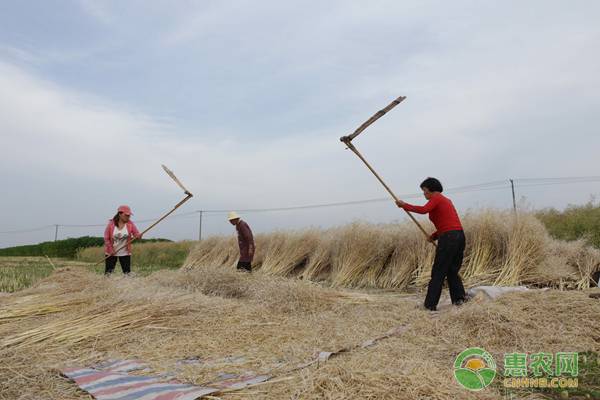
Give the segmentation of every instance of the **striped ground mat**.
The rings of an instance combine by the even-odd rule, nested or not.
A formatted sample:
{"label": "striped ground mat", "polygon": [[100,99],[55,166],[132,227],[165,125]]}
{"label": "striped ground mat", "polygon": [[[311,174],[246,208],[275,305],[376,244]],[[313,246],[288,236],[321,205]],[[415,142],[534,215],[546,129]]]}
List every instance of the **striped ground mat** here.
{"label": "striped ground mat", "polygon": [[265,375],[223,376],[225,379],[212,383],[208,386],[200,386],[185,384],[172,379],[166,381],[164,377],[156,376],[135,375],[128,373],[134,371],[148,371],[147,365],[139,360],[111,360],[88,368],[72,368],[60,370],[62,374],[73,381],[83,390],[98,400],[195,400],[207,395],[221,391],[225,389],[236,390],[269,380],[270,376]]}
{"label": "striped ground mat", "polygon": [[[129,372],[137,371],[146,372],[150,371],[147,364],[139,360],[110,360],[89,368],[72,368],[61,370],[62,374],[73,381],[82,389],[98,400],[195,400],[210,394],[226,391],[233,391],[256,385],[270,380],[273,376],[248,374],[244,375],[228,374],[220,374],[217,381],[200,386],[184,384],[174,379],[174,373],[160,376],[133,375]],[[381,335],[358,344],[347,346],[331,351],[320,351],[315,353],[312,360],[297,366],[287,371],[289,373],[323,362],[328,361],[331,357],[360,348],[368,348],[385,339],[403,334],[406,330],[406,326],[398,326]],[[231,357],[218,360],[203,360],[198,357],[192,357],[180,360],[175,364],[175,369],[187,364],[203,364],[212,365],[216,363],[233,364],[245,361],[244,357]]]}
{"label": "striped ground mat", "polygon": [[208,394],[215,393],[219,389],[182,384],[175,381],[163,381],[159,378],[150,376],[139,376],[122,373],[103,371],[92,368],[82,368],[80,369],[71,369],[62,371],[64,375],[75,382],[80,388],[99,400],[194,400]]}
{"label": "striped ground mat", "polygon": [[112,359],[105,362],[96,365],[91,368],[111,372],[128,372],[142,370],[149,370],[148,365],[140,360],[124,360]]}

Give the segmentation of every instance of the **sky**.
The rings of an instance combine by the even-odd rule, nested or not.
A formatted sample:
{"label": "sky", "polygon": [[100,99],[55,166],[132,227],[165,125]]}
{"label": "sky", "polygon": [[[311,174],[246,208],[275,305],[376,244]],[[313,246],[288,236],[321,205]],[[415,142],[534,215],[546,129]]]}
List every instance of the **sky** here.
{"label": "sky", "polygon": [[[519,178],[599,176],[600,73],[600,3],[596,1],[371,1],[147,1],[0,1],[0,180],[2,184],[0,232],[55,225],[104,225],[122,203],[132,206],[135,221],[159,217],[184,197],[160,167],[167,164],[195,195],[177,213],[201,210],[238,210],[350,201],[386,197],[384,190],[359,160],[338,141],[400,94],[408,98],[356,139],[356,146],[398,194],[416,193],[423,178],[434,175],[448,188]],[[389,201],[361,205],[242,215],[257,232],[314,226],[325,227],[360,220],[383,222],[403,220],[403,214]],[[600,182],[565,185],[516,187],[521,207],[540,208],[582,204],[600,195]],[[459,211],[512,207],[510,188],[455,194],[452,198]],[[198,238],[198,215],[168,219],[148,235],[176,240]],[[0,234],[0,247],[54,239],[54,227],[31,232]],[[203,236],[234,233],[222,213],[203,218]],[[103,234],[101,227],[59,228],[59,238]]]}

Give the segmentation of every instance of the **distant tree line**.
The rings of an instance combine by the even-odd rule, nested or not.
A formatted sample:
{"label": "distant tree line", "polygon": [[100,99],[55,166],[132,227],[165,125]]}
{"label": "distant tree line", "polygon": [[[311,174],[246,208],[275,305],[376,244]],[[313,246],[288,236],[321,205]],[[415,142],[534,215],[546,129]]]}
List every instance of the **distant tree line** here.
{"label": "distant tree line", "polygon": [[[77,238],[70,238],[62,240],[45,242],[33,245],[28,245],[18,246],[0,249],[0,256],[42,256],[46,255],[50,257],[67,258],[74,258],[78,250],[83,248],[103,246],[104,242],[103,237],[97,237],[86,236]],[[135,242],[170,242],[170,240],[164,239],[143,239]]]}

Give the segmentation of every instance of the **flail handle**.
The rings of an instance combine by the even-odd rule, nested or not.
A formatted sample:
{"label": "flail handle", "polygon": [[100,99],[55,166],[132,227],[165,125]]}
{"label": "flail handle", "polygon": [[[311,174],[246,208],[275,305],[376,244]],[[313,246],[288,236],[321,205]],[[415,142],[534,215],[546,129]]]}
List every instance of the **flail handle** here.
{"label": "flail handle", "polygon": [[[388,185],[385,183],[381,177],[373,168],[351,142],[346,143],[346,144],[350,150],[354,152],[363,162],[368,168],[384,187],[395,201],[399,200],[398,198]],[[428,240],[430,236],[412,214],[408,211],[403,209],[406,213],[412,220],[426,237]],[[432,242],[434,246],[436,244]]]}
{"label": "flail handle", "polygon": [[[389,105],[377,112],[370,118],[355,130],[351,135],[343,136],[340,139],[347,147],[349,149],[356,154],[359,158],[367,167],[384,187],[394,200],[396,203],[399,199],[398,198],[391,189],[352,143],[352,140],[365,130],[368,127],[407,98],[404,96],[400,96],[389,104]],[[429,235],[422,226],[409,211],[404,210],[406,213],[417,226],[419,229],[426,237],[429,241],[430,236]],[[437,247],[435,243],[431,242],[436,247]]]}

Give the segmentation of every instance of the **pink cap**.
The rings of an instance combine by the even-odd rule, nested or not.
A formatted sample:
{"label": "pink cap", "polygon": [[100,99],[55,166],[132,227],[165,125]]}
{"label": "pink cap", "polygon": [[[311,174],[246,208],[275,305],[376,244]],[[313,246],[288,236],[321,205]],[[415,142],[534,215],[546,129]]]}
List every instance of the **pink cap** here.
{"label": "pink cap", "polygon": [[124,213],[124,214],[129,216],[133,215],[129,206],[125,205],[121,205],[123,206],[119,206],[118,211]]}

